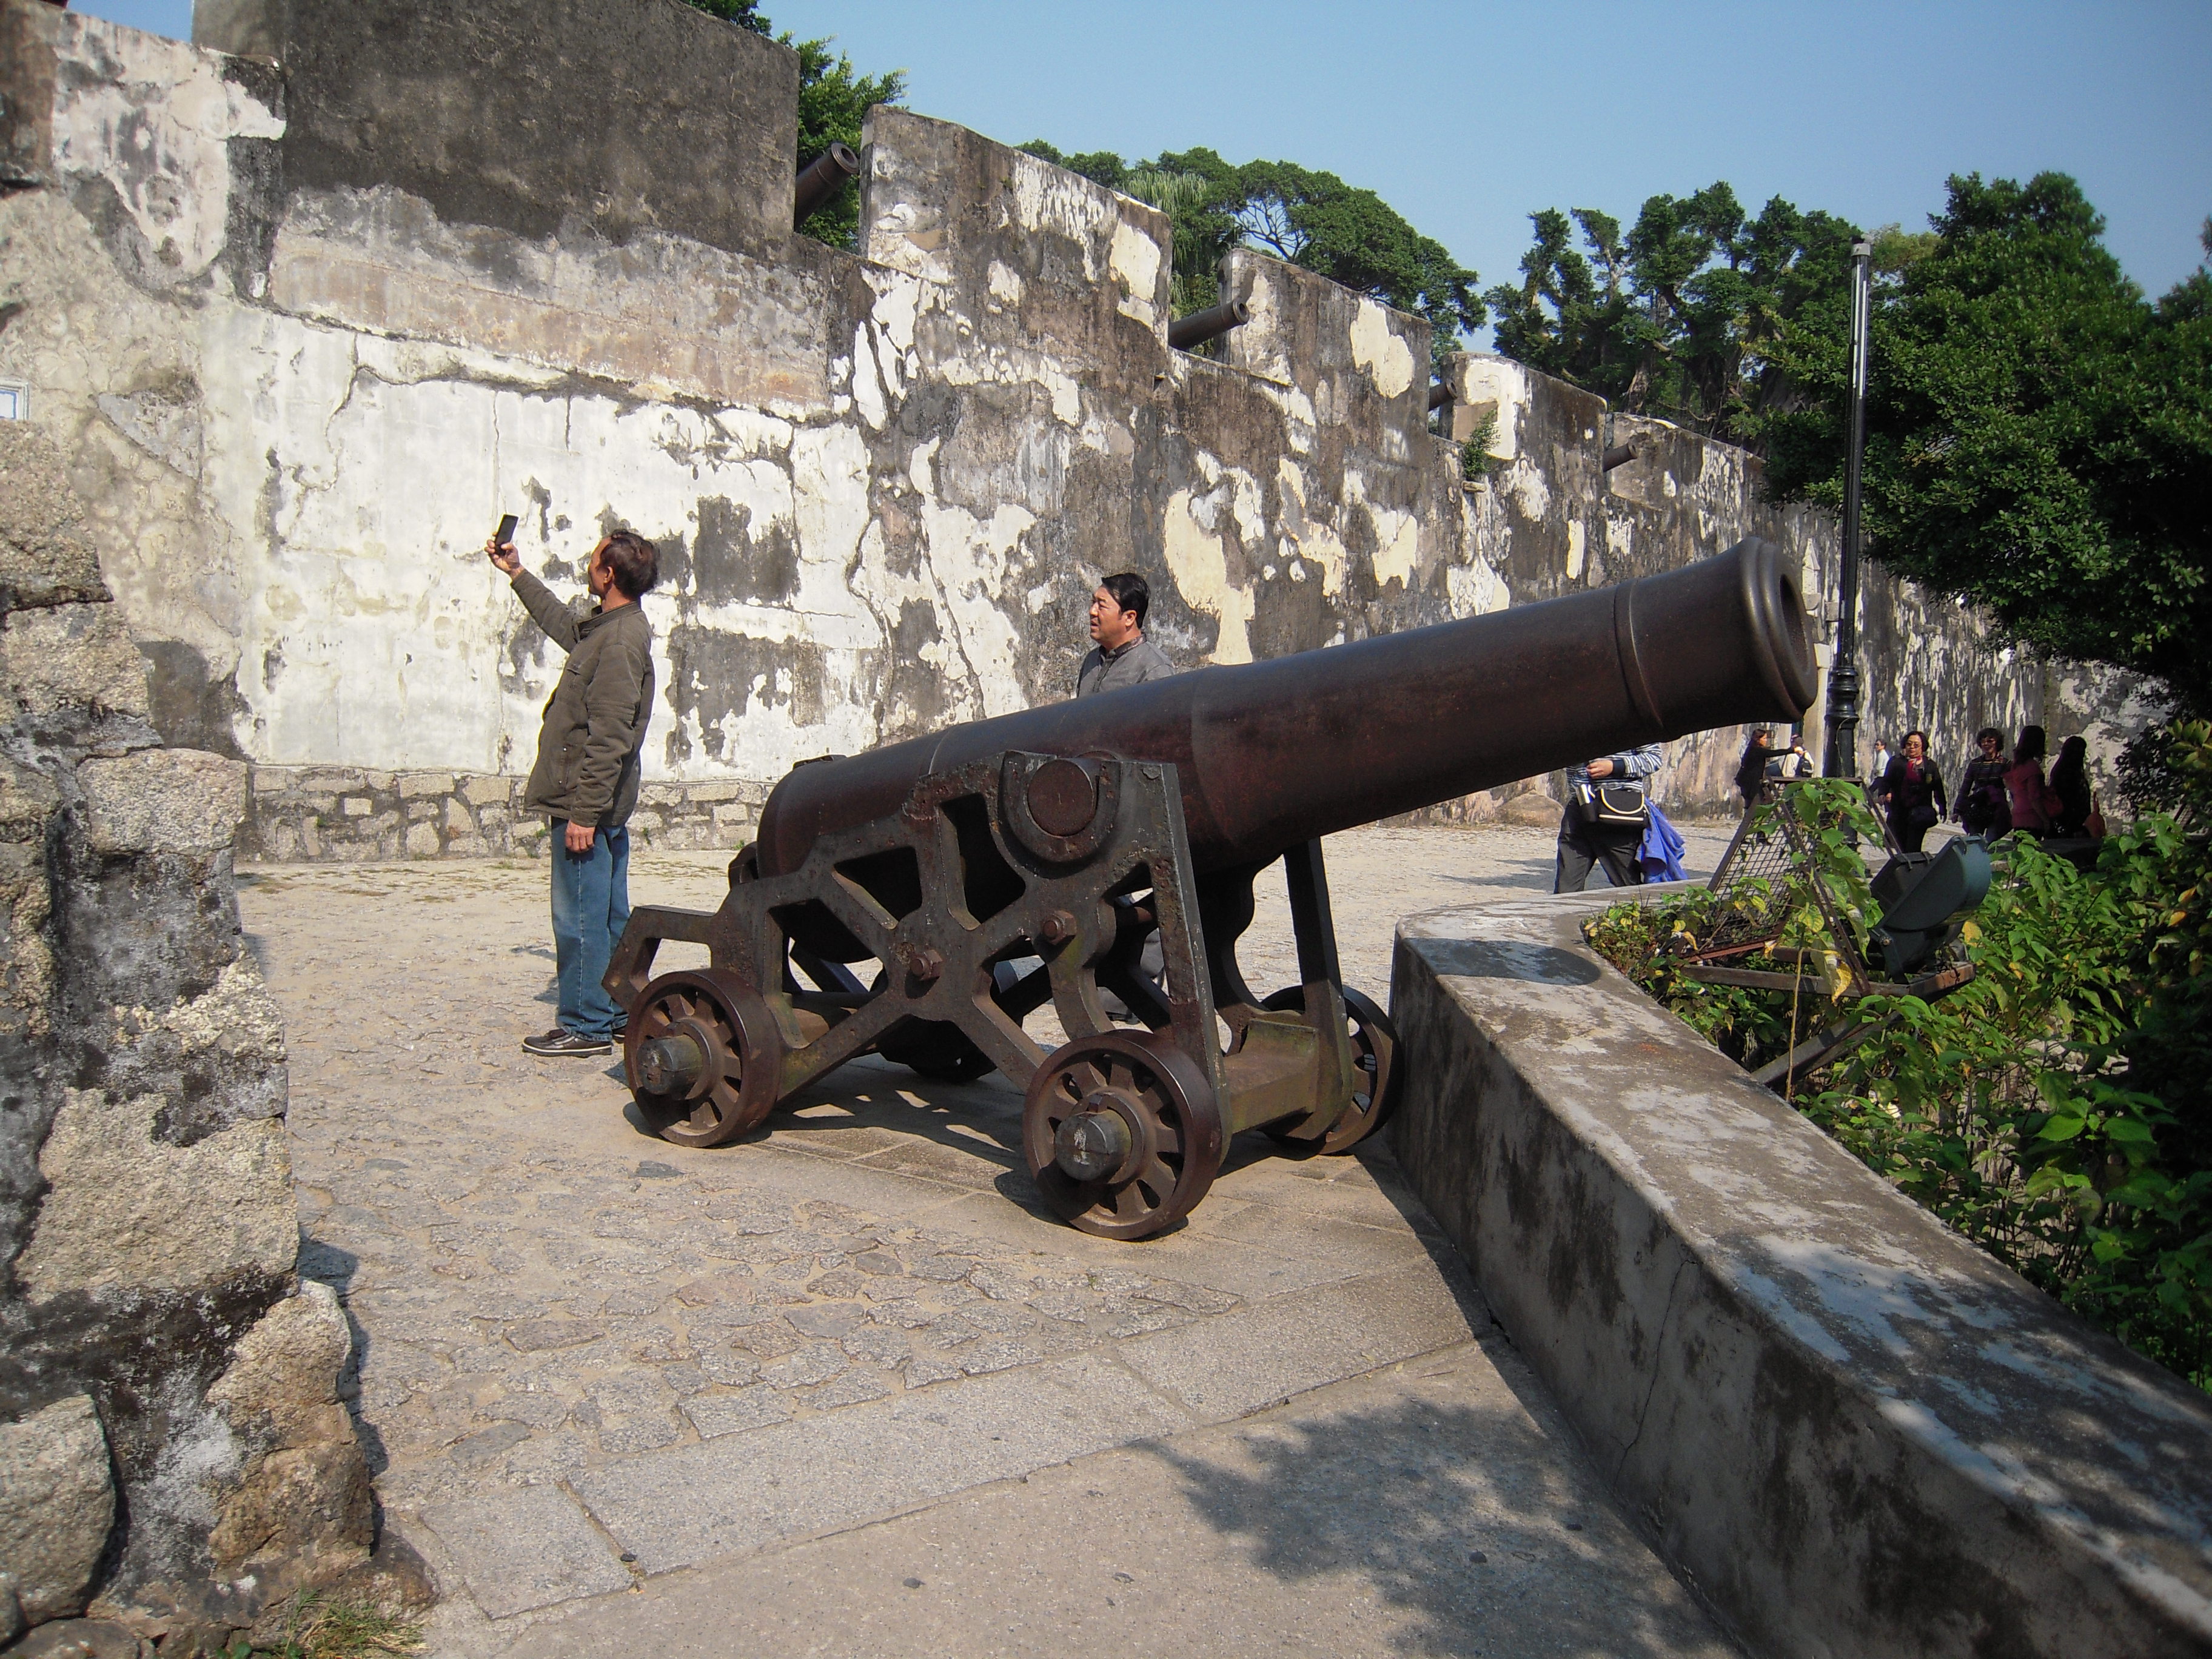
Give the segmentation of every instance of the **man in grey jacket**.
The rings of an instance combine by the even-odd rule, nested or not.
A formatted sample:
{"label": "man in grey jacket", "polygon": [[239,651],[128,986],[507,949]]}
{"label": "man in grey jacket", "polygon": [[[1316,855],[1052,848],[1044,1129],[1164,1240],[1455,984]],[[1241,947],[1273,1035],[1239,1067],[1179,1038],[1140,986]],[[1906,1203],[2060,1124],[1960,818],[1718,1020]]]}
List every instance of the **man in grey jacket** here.
{"label": "man in grey jacket", "polygon": [[595,608],[580,619],[522,566],[513,544],[489,544],[486,550],[546,636],[568,653],[568,661],[544,710],[536,760],[526,791],[525,811],[545,812],[550,823],[551,908],[560,988],[556,1026],[522,1044],[526,1051],[544,1057],[608,1054],[624,1016],[601,985],[613,946],[629,921],[627,821],[638,799],[641,750],[655,690],[649,626],[638,600],[658,580],[657,549],[632,531],[617,531],[604,538],[592,554],[586,579]]}
{"label": "man in grey jacket", "polygon": [[1571,768],[1567,775],[1569,801],[1564,811],[1559,836],[1554,893],[1582,892],[1594,866],[1601,866],[1612,886],[1642,884],[1646,878],[1637,854],[1644,833],[1642,826],[1584,823],[1577,816],[1574,800],[1593,781],[1632,781],[1642,787],[1662,767],[1663,746],[1656,742]]}
{"label": "man in grey jacket", "polygon": [[1089,630],[1096,647],[1086,655],[1079,671],[1078,698],[1171,676],[1177,671],[1164,653],[1143,637],[1142,629],[1149,607],[1149,588],[1141,575],[1126,573],[1106,577],[1094,593],[1090,610]]}

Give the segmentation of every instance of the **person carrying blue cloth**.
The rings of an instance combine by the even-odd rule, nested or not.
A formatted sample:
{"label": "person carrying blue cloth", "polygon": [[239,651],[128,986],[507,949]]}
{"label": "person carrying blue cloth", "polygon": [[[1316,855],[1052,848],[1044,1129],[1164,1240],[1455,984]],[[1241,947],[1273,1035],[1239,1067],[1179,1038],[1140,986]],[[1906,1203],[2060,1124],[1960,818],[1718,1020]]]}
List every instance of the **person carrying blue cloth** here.
{"label": "person carrying blue cloth", "polygon": [[[1646,783],[1662,766],[1663,745],[1653,743],[1595,759],[1568,769],[1567,799],[1559,835],[1554,893],[1583,891],[1593,867],[1602,866],[1612,886],[1641,885],[1647,878],[1638,856],[1650,821]],[[1642,798],[1631,822],[1617,808],[1628,789]]]}
{"label": "person carrying blue cloth", "polygon": [[1648,802],[1649,821],[1638,850],[1637,861],[1646,882],[1686,879],[1688,874],[1683,861],[1686,843],[1655,802]]}

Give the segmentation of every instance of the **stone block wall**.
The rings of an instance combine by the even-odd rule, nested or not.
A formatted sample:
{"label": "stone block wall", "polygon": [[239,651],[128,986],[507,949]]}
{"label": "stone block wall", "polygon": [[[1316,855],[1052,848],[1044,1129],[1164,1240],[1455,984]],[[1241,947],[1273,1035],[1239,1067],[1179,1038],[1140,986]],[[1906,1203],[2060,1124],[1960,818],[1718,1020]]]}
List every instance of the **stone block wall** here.
{"label": "stone block wall", "polygon": [[[392,773],[345,767],[252,768],[251,800],[236,842],[240,857],[274,862],[353,862],[449,857],[542,856],[550,839],[544,818],[521,810],[525,779],[445,773]],[[740,847],[751,838],[769,787],[763,783],[734,780],[645,783],[629,824],[634,851],[683,851]]]}
{"label": "stone block wall", "polygon": [[58,452],[33,426],[0,422],[0,646],[8,699],[0,708],[0,1645],[31,1627],[94,1613],[177,1656],[213,1652],[258,1625],[265,1633],[299,1591],[336,1583],[368,1562],[374,1522],[366,1462],[336,1387],[352,1346],[347,1318],[328,1288],[296,1279],[299,1234],[284,1130],[287,1090],[283,1028],[240,933],[232,877],[233,832],[247,809],[248,767],[233,757],[162,746],[150,723],[145,666],[101,580]]}
{"label": "stone block wall", "polygon": [[[794,763],[1068,695],[1098,576],[1135,568],[1153,587],[1152,636],[1186,666],[1248,661],[1546,598],[1717,551],[1745,532],[1774,535],[1825,572],[1834,535],[1820,514],[1766,508],[1749,458],[1682,432],[1612,418],[1601,401],[1495,357],[1455,358],[1450,432],[1430,430],[1428,325],[1292,266],[1240,249],[1222,274],[1254,316],[1206,358],[1169,348],[1169,226],[1158,210],[958,127],[884,106],[869,116],[857,256],[796,236],[788,222],[797,70],[790,52],[669,0],[562,0],[557,28],[520,0],[467,0],[430,18],[396,0],[206,0],[190,46],[21,0],[0,0],[26,38],[6,143],[41,156],[39,186],[0,197],[0,374],[29,386],[29,418],[58,444],[88,511],[87,535],[151,666],[151,715],[166,738],[246,758],[261,780],[246,844],[258,857],[422,856],[522,846],[530,836],[492,781],[526,774],[559,656],[484,563],[480,544],[501,509],[519,512],[525,561],[567,592],[601,528],[624,523],[662,546],[665,582],[647,599],[660,691],[644,757],[660,844],[734,843],[742,817],[702,789],[768,787]],[[1870,580],[1866,633],[1928,686],[1929,718],[2034,703],[2040,670],[1973,659],[1974,619],[1911,604]],[[562,92],[583,63],[686,136],[642,162]],[[1683,811],[1725,806],[1739,732],[1679,747],[1662,794]],[[1455,443],[1486,411],[1498,416],[1498,477],[1464,488]],[[1438,810],[1480,819],[1551,785],[1536,778]],[[1633,467],[1607,475],[1600,457],[1632,428],[1647,439]],[[398,793],[408,776],[453,778],[440,800]]]}

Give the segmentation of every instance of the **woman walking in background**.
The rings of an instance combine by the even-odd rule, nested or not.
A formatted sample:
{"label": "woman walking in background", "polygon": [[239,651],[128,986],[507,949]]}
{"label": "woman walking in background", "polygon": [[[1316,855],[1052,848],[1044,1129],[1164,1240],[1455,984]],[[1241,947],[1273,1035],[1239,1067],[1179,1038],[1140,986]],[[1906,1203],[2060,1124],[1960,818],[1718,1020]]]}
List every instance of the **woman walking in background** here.
{"label": "woman walking in background", "polygon": [[2094,805],[2086,770],[2086,739],[2078,735],[2066,738],[2050,773],[2048,792],[2057,803],[2051,817],[2051,834],[2061,836],[2077,836],[2083,834]]}
{"label": "woman walking in background", "polygon": [[1762,798],[1771,750],[1771,733],[1770,728],[1759,727],[1753,731],[1747,743],[1735,776],[1735,782],[1747,810],[1757,805]]}
{"label": "woman walking in background", "polygon": [[2047,752],[2045,731],[2040,725],[2024,726],[2013,753],[2013,763],[2005,775],[2013,830],[2040,836],[2051,833],[2050,811],[2057,803],[2050,795],[2044,772],[2044,762]]}
{"label": "woman walking in background", "polygon": [[1948,812],[1948,805],[1942,776],[1928,757],[1926,733],[1917,730],[1908,732],[1902,740],[1901,753],[1893,758],[1881,785],[1893,837],[1904,852],[1920,853],[1925,833]]}
{"label": "woman walking in background", "polygon": [[1966,833],[1994,842],[2009,831],[2012,819],[2005,778],[2011,763],[2004,755],[2005,737],[2000,727],[1986,726],[1978,733],[1978,757],[1968,763],[1960,787],[1959,821]]}

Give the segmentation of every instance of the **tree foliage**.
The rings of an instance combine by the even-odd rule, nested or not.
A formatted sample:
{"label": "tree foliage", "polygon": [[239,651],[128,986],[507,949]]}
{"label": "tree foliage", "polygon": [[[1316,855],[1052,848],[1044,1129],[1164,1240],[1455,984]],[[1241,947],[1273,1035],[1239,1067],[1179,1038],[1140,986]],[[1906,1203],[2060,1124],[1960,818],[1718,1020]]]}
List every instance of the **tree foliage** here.
{"label": "tree foliage", "polygon": [[[862,143],[862,124],[868,109],[878,104],[896,104],[905,95],[906,71],[896,69],[875,76],[856,74],[848,56],[831,53],[830,40],[794,42],[788,33],[778,38],[798,51],[801,63],[797,163],[802,166],[826,151],[833,141],[859,149]],[[801,231],[834,246],[855,249],[858,242],[858,191],[847,185],[801,223]]]}
{"label": "tree foliage", "polygon": [[[857,149],[862,143],[862,123],[868,109],[878,103],[896,104],[905,95],[906,71],[897,69],[875,76],[856,73],[848,55],[831,52],[832,38],[799,40],[787,30],[772,37],[798,52],[800,68],[795,167],[806,165],[838,141]],[[858,240],[857,191],[848,186],[816,210],[799,228],[801,232],[835,246],[854,249]],[[773,34],[770,20],[758,12],[759,0],[685,0],[696,9],[764,37]]]}
{"label": "tree foliage", "polygon": [[1847,270],[1853,227],[1823,212],[1806,213],[1778,197],[1750,218],[1727,183],[1719,181],[1687,197],[1652,196],[1624,235],[1620,220],[1594,207],[1533,214],[1534,245],[1522,260],[1521,285],[1494,286],[1487,294],[1498,352],[1602,395],[1624,410],[1668,418],[1705,433],[1756,447],[1773,414],[1794,407],[1802,394],[1770,355],[1772,343],[1797,320],[1842,305],[1836,290]]}
{"label": "tree foliage", "polygon": [[[2009,637],[2061,659],[2105,662],[2162,678],[2191,711],[2212,710],[2212,669],[2202,644],[2212,623],[2211,550],[2203,502],[2212,482],[2212,275],[2203,269],[2153,305],[2102,244],[2103,221],[2070,177],[2045,173],[2026,183],[1954,177],[1931,235],[1879,283],[1873,319],[1863,513],[1875,556],[1928,589],[1984,605]],[[1776,493],[1835,506],[1841,501],[1847,377],[1846,319],[1830,307],[1796,319],[1770,355],[1802,395],[1769,423],[1770,478]]]}
{"label": "tree foliage", "polygon": [[1438,357],[1459,346],[1461,331],[1479,329],[1487,319],[1474,271],[1461,267],[1441,244],[1420,234],[1374,191],[1348,185],[1336,175],[1275,160],[1231,164],[1209,148],[1166,153],[1132,165],[1113,152],[1065,154],[1044,140],[1034,140],[1022,149],[1161,208],[1171,220],[1175,307],[1182,314],[1217,303],[1220,257],[1239,244],[1257,246],[1401,310],[1421,313],[1432,325],[1432,349]]}

